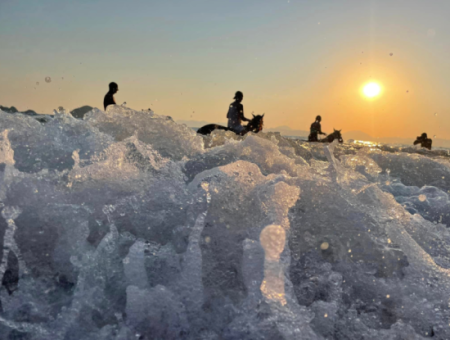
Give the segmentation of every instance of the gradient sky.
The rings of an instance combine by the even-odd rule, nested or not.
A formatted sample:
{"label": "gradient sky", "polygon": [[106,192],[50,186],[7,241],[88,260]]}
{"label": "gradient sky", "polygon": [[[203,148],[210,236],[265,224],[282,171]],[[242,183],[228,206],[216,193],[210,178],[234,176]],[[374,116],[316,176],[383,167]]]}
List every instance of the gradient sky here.
{"label": "gradient sky", "polygon": [[[100,107],[108,84],[112,80],[120,84],[116,101],[138,110],[152,108],[156,113],[170,115],[175,119],[225,122],[226,112],[236,90],[243,90],[245,114],[266,112],[265,127],[286,125],[295,129],[308,130],[317,113],[323,116],[323,129],[330,132],[333,127],[344,131],[361,130],[375,137],[413,137],[425,131],[430,135],[450,139],[450,1],[446,0],[307,0],[239,0],[167,0],[163,1],[143,0],[0,0],[0,104],[47,113],[60,106],[71,109],[84,105]],[[360,95],[361,86],[371,80],[379,82],[383,88],[383,94],[374,101]],[[53,79],[51,83],[44,82],[47,75]]]}

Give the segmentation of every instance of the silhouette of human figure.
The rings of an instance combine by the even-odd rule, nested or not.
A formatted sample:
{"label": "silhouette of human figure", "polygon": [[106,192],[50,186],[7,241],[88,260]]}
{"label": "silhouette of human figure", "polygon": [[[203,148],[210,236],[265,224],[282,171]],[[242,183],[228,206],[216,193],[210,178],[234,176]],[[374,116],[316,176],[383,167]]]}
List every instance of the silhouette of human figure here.
{"label": "silhouette of human figure", "polygon": [[241,103],[243,99],[243,94],[241,91],[237,91],[234,98],[236,100],[230,105],[227,116],[228,120],[228,127],[236,133],[241,134],[244,130],[244,126],[242,126],[242,121],[250,122],[250,119],[245,118],[243,110],[243,106]]}
{"label": "silhouette of human figure", "polygon": [[421,147],[426,148],[430,150],[431,150],[432,146],[432,139],[428,138],[426,133],[423,133],[421,136],[417,137],[418,138],[414,141],[414,145],[421,144]]}
{"label": "silhouette of human figure", "polygon": [[118,92],[118,87],[117,83],[113,82],[112,81],[109,85],[109,90],[107,94],[105,95],[104,100],[104,108],[106,111],[107,106],[112,105],[116,105],[115,99],[114,98],[114,94]]}
{"label": "silhouette of human figure", "polygon": [[319,141],[318,140],[318,134],[326,135],[321,130],[321,123],[320,125],[321,120],[321,116],[319,114],[316,118],[315,122],[313,123],[312,124],[310,128],[310,134],[308,137],[308,141],[313,142]]}

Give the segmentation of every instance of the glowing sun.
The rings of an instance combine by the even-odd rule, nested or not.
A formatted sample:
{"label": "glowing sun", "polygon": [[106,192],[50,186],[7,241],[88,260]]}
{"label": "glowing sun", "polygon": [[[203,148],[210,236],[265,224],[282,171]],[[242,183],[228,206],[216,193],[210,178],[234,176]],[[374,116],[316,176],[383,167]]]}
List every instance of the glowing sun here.
{"label": "glowing sun", "polygon": [[370,82],[370,83],[365,84],[362,90],[363,93],[366,97],[371,98],[378,96],[381,92],[381,86],[378,84],[374,82]]}

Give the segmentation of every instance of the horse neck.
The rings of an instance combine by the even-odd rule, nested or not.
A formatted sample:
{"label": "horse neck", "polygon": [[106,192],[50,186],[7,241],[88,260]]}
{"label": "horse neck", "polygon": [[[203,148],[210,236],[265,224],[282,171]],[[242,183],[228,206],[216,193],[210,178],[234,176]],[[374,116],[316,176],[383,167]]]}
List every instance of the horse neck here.
{"label": "horse neck", "polygon": [[248,123],[247,128],[248,131],[252,131],[256,128],[254,119],[253,119]]}

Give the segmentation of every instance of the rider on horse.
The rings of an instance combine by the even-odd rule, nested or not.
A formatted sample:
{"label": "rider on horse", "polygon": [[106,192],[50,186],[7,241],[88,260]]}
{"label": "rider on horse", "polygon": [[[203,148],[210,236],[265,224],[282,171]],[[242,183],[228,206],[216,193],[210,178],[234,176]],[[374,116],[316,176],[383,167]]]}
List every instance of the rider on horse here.
{"label": "rider on horse", "polygon": [[[264,122],[264,114],[255,116],[254,114],[252,119],[245,118],[243,111],[243,106],[241,103],[243,99],[243,95],[241,91],[237,91],[234,98],[235,100],[230,106],[227,116],[228,120],[228,127],[223,126],[216,124],[209,124],[202,127],[197,130],[197,133],[203,135],[207,135],[211,134],[214,130],[219,130],[232,131],[238,135],[242,136],[249,132],[257,133],[263,130]],[[246,126],[241,125],[243,120],[249,122]]]}
{"label": "rider on horse", "polygon": [[432,139],[428,138],[427,134],[425,133],[424,132],[421,136],[417,137],[418,138],[414,141],[414,145],[421,144],[421,147],[426,148],[430,150],[432,149]]}
{"label": "rider on horse", "polygon": [[234,98],[235,100],[230,106],[227,116],[228,120],[228,127],[237,134],[241,134],[244,130],[244,126],[241,125],[242,121],[246,121],[248,122],[251,120],[244,117],[243,109],[243,105],[241,103],[243,99],[243,94],[241,91],[237,91]]}
{"label": "rider on horse", "polygon": [[320,125],[321,120],[321,116],[319,114],[316,118],[315,122],[313,123],[312,124],[310,128],[310,134],[308,137],[308,141],[313,142],[317,142],[318,140],[318,134],[326,135],[321,130],[321,123]]}

